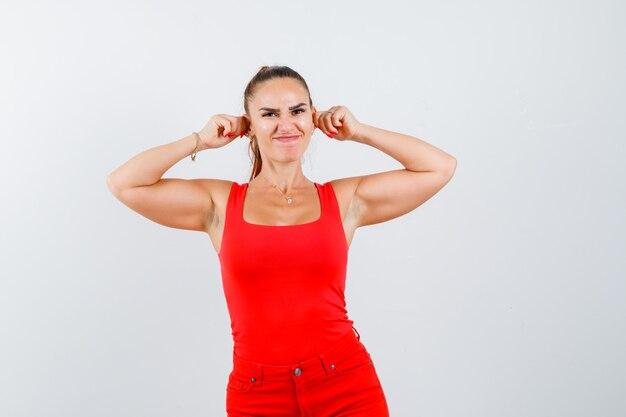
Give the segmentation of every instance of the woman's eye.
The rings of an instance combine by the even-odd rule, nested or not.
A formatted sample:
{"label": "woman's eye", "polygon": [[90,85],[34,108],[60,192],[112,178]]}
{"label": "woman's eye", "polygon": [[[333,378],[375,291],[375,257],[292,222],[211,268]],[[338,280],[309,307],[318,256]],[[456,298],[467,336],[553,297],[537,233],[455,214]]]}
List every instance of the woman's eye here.
{"label": "woman's eye", "polygon": [[[262,115],[263,117],[267,116],[271,114],[276,114],[273,112],[270,112],[266,113]],[[303,112],[306,110],[302,109],[298,109],[294,110],[294,112]]]}

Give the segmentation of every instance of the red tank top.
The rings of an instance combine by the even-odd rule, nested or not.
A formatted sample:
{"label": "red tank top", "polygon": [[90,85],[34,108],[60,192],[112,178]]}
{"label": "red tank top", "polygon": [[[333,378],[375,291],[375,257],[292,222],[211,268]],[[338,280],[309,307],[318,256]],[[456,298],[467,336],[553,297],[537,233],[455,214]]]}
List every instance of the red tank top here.
{"label": "red tank top", "polygon": [[344,294],[349,246],[346,239],[335,194],[329,181],[323,185],[315,183],[321,206],[321,216],[317,220],[302,224],[279,226],[253,224],[243,220],[243,204],[248,184],[233,182],[227,204],[222,242],[218,256],[220,261],[223,287],[231,322],[234,354],[247,360],[273,365],[293,364],[310,358],[326,350],[352,329],[353,321],[348,318]]}

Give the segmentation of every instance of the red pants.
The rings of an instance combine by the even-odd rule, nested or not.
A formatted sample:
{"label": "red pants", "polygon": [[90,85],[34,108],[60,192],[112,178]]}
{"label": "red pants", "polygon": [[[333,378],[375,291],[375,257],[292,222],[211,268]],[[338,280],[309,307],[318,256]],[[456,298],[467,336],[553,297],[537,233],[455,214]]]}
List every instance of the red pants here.
{"label": "red pants", "polygon": [[306,417],[345,417],[349,416],[388,417],[389,413],[385,396],[371,357],[357,335],[351,330],[334,346],[321,354],[297,364],[279,366],[267,365],[246,361],[233,354],[233,369],[230,374],[226,390],[226,409],[228,417],[265,417],[295,416]]}

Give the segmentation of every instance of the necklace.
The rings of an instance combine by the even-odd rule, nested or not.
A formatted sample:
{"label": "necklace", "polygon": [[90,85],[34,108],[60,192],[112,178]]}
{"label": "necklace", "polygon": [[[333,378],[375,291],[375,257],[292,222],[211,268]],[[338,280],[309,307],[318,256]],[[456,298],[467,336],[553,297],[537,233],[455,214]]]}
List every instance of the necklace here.
{"label": "necklace", "polygon": [[293,201],[291,197],[286,195],[279,189],[277,185],[272,184],[267,178],[266,176],[261,173],[261,174],[269,183],[273,185],[274,188],[282,195],[286,198],[287,202],[287,204],[291,205]]}

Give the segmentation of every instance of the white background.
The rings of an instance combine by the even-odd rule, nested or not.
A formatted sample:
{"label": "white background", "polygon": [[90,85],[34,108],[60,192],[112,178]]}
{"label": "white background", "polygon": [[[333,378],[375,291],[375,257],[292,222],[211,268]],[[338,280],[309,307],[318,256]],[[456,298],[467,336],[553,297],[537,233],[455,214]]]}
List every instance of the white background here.
{"label": "white background", "polygon": [[[625,216],[626,208],[625,6],[619,1],[260,2],[154,1],[3,1],[0,7],[1,260],[0,265],[0,415],[10,417],[224,416],[225,388],[231,364],[232,340],[217,258],[207,234],[163,227],[135,213],[113,197],[106,185],[106,175],[138,152],[185,137],[217,113],[242,114],[244,86],[261,65],[288,65],[306,78],[318,110],[345,104],[361,122],[418,137],[452,154],[459,162],[454,178],[437,195],[412,212],[391,221],[358,229],[350,249],[346,294],[348,311],[377,365],[392,416],[453,417],[625,416],[626,410]],[[379,150],[353,142],[336,142],[316,130],[304,160],[305,175],[320,183],[336,178],[401,168],[400,164]],[[245,138],[181,161],[163,177],[194,178],[203,176],[245,182],[251,173]]]}

